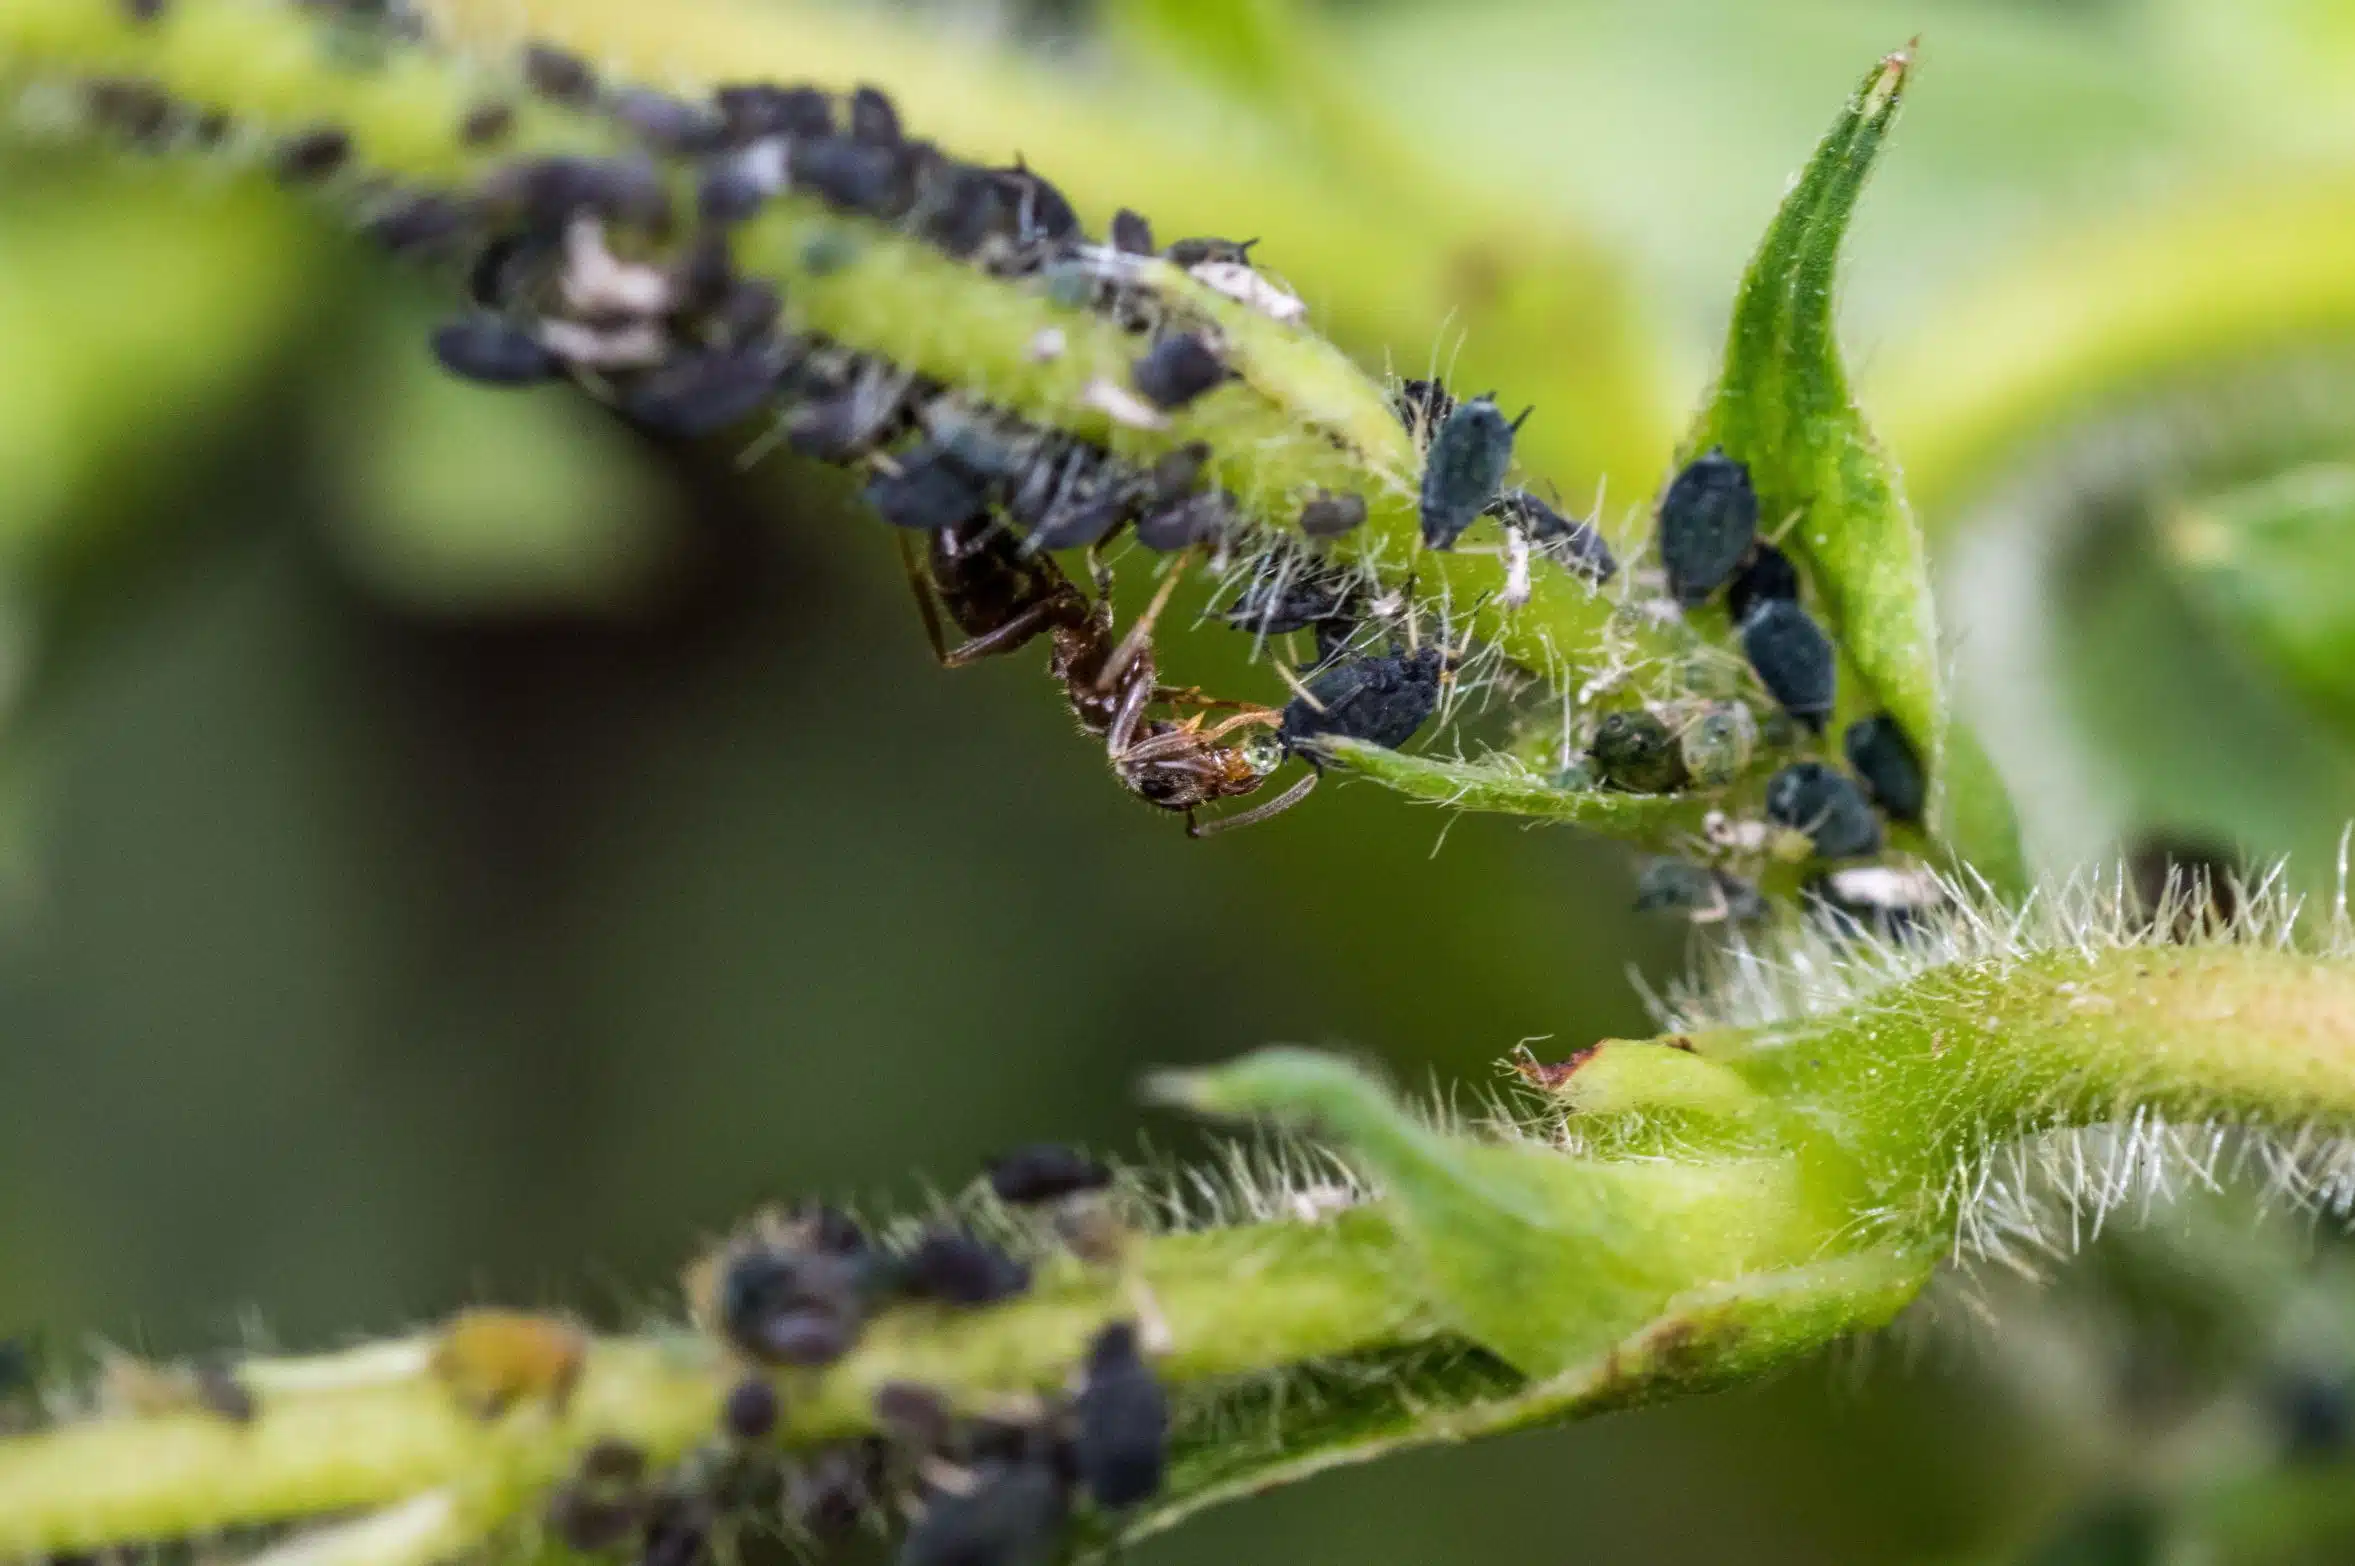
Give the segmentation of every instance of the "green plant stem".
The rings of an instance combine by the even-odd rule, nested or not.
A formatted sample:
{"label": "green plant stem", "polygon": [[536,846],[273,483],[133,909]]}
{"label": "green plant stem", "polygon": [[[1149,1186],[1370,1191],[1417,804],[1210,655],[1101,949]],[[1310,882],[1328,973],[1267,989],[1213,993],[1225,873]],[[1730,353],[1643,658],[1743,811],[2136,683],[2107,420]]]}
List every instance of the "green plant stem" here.
{"label": "green plant stem", "polygon": [[[319,1360],[253,1363],[243,1372],[260,1399],[258,1417],[243,1426],[199,1410],[135,1417],[102,1417],[0,1442],[0,1557],[34,1556],[382,1505],[446,1485],[465,1485],[478,1507],[509,1512],[562,1475],[582,1446],[604,1435],[627,1439],[667,1464],[714,1433],[721,1400],[742,1371],[708,1339],[686,1334],[596,1340],[562,1413],[529,1403],[488,1421],[464,1409],[431,1371],[431,1338],[421,1337]],[[1269,1223],[1158,1238],[1141,1244],[1134,1272],[1167,1320],[1173,1340],[1163,1372],[1180,1383],[1414,1342],[1432,1331],[1384,1218],[1362,1210],[1322,1223]],[[1102,1323],[1137,1309],[1122,1282],[1071,1263],[1051,1271],[1028,1297],[997,1309],[960,1313],[904,1306],[871,1323],[853,1354],[822,1374],[782,1375],[788,1444],[819,1445],[871,1430],[874,1390],[892,1380],[942,1387],[974,1407],[994,1396],[1058,1387]]]}

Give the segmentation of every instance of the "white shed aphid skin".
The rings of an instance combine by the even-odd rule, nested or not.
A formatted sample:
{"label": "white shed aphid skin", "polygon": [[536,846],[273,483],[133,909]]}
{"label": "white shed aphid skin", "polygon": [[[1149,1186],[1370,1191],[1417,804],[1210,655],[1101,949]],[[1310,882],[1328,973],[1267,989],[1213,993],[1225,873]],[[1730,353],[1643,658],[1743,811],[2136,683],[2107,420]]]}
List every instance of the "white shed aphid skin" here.
{"label": "white shed aphid skin", "polygon": [[568,309],[587,317],[653,317],[675,307],[678,289],[672,277],[660,268],[618,260],[606,245],[602,221],[584,214],[573,218],[565,230],[565,260],[560,287]]}
{"label": "white shed aphid skin", "polygon": [[1273,282],[1247,262],[1215,260],[1201,262],[1187,269],[1190,276],[1219,294],[1243,304],[1278,322],[1289,324],[1305,319],[1307,307],[1299,297]]}
{"label": "white shed aphid skin", "polygon": [[1509,527],[1503,530],[1502,552],[1504,557],[1506,577],[1494,600],[1500,609],[1509,610],[1520,608],[1529,602],[1533,589],[1531,566],[1532,546],[1524,529]]}
{"label": "white shed aphid skin", "polygon": [[1826,878],[1832,892],[1843,901],[1890,910],[1920,910],[1935,906],[1944,897],[1944,889],[1936,874],[1926,869],[1878,865],[1854,867],[1832,871]]}
{"label": "white shed aphid skin", "polygon": [[1050,326],[1041,329],[1031,339],[1025,350],[1025,355],[1032,363],[1047,364],[1061,358],[1067,347],[1067,337],[1062,328]]}
{"label": "white shed aphid skin", "polygon": [[576,368],[596,370],[644,369],[661,363],[670,356],[670,345],[659,327],[644,320],[611,330],[569,321],[543,320],[536,326],[540,342],[554,354]]}
{"label": "white shed aphid skin", "polygon": [[1106,378],[1098,377],[1087,383],[1080,397],[1083,405],[1105,414],[1121,425],[1144,430],[1165,430],[1171,425],[1168,416],[1131,391]]}

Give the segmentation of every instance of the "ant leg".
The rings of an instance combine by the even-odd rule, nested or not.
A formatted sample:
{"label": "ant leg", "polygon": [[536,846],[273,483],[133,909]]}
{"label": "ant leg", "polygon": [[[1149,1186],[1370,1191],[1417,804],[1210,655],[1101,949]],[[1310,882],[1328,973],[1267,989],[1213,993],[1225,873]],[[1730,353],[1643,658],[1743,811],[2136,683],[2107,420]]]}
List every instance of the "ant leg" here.
{"label": "ant leg", "polygon": [[1237,812],[1219,817],[1197,827],[1189,814],[1188,836],[1198,839],[1236,828],[1256,824],[1294,806],[1314,790],[1321,774],[1312,770],[1298,783],[1274,800]]}
{"label": "ant leg", "polygon": [[1192,560],[1190,556],[1180,560],[1167,574],[1147,607],[1111,654],[1095,682],[1098,693],[1108,692],[1127,672],[1142,650],[1148,646],[1154,625]]}
{"label": "ant leg", "polygon": [[1281,721],[1281,712],[1263,708],[1238,714],[1204,731],[1198,729],[1200,716],[1190,719],[1178,729],[1137,742],[1119,752],[1119,759],[1128,762],[1148,762],[1172,758],[1209,749],[1227,734],[1238,727],[1254,725],[1273,727]]}
{"label": "ant leg", "polygon": [[1048,627],[1052,617],[1049,604],[1034,604],[1000,627],[972,638],[940,655],[944,667],[957,668],[991,656],[1016,650]]}
{"label": "ant leg", "polygon": [[1129,758],[1137,728],[1155,689],[1154,682],[1148,677],[1132,680],[1123,690],[1112,720],[1105,731],[1108,756],[1117,763]]}
{"label": "ant leg", "polygon": [[928,640],[938,662],[945,667],[952,667],[941,624],[935,588],[919,560],[916,543],[905,529],[895,529],[895,539],[911,592],[915,598]]}

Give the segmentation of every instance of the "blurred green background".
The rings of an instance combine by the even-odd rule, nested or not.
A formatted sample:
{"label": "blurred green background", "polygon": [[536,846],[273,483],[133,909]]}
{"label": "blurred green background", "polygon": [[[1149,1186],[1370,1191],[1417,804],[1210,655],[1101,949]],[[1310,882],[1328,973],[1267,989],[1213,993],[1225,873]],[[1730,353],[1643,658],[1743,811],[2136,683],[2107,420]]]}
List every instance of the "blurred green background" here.
{"label": "blurred green background", "polygon": [[[1336,1044],[1382,1061],[1401,1080],[1483,1081],[1517,1041],[1553,1053],[1649,1027],[1628,973],[1673,975],[1685,935],[1630,915],[1632,869],[1613,846],[1336,787],[1278,823],[1201,845],[1117,793],[1029,654],[949,675],[931,663],[889,542],[829,472],[654,447],[570,396],[473,393],[432,375],[421,342],[443,294],[360,253],[325,216],[213,173],[21,145],[0,159],[0,668],[14,719],[0,778],[0,1324],[183,1351],[239,1340],[318,1346],[486,1299],[567,1304],[617,1324],[658,1308],[695,1239],[765,1198],[804,1191],[881,1202],[964,1181],[982,1154],[1028,1138],[1190,1145],[1133,1104],[1139,1072],[1280,1039]],[[1539,272],[1558,245],[1610,286],[1594,331],[1510,345],[1559,366],[1562,390],[1516,385],[1561,430],[1591,416],[1657,436],[1613,493],[1637,506],[1704,378],[1745,253],[1840,96],[1879,52],[1924,33],[1927,71],[1858,236],[1845,313],[1862,383],[1935,407],[1942,339],[1976,296],[2081,230],[2249,180],[2326,184],[2355,171],[2355,8],[2330,0],[1373,0],[1296,16],[1316,55],[1221,65],[1217,17],[1269,7],[1074,4],[957,17],[975,55],[1014,46],[1100,89],[1150,79],[1148,137],[1203,211],[1237,174],[1218,149],[1263,136],[1271,159],[1319,143],[1407,248],[1477,209],[1522,225]],[[2160,820],[2274,851],[2328,844],[2351,809],[2340,606],[2296,594],[2347,552],[2335,336],[2216,346],[2218,383],[2293,350],[2316,361],[2328,412],[2298,424],[2258,397],[2200,403],[2207,363],[2172,369],[2222,456],[2078,469],[2131,440],[2101,423],[2151,389],[2127,374],[2081,395],[2082,449],[2060,421],[1941,469],[1925,521],[1958,533],[1989,495],[2039,525],[2025,555],[1952,578],[1958,667],[2054,864]],[[1913,1336],[1765,1388],[1338,1475],[1215,1515],[1137,1553],[1144,1562],[1842,1562],[2010,1559],[2098,1481],[1990,1360]],[[1334,323],[1372,367],[1502,351],[1501,325],[1438,295]],[[2202,724],[2224,712],[2265,767],[2216,765]],[[1265,683],[1201,638],[1180,671]],[[1315,254],[1316,234],[1269,230],[1261,259]],[[1094,227],[1115,194],[1074,187]],[[1341,282],[1293,270],[1311,301]]]}

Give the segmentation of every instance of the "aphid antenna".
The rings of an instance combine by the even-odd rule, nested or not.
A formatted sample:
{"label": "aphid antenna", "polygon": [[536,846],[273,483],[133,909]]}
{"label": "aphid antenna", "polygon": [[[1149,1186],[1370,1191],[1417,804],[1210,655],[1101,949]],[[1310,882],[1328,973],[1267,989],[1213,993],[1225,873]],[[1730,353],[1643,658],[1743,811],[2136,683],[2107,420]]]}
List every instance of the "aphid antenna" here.
{"label": "aphid antenna", "polygon": [[1805,516],[1806,508],[1802,506],[1791,509],[1781,520],[1767,538],[1767,542],[1779,548],[1782,542]]}
{"label": "aphid antenna", "polygon": [[1322,715],[1326,710],[1325,706],[1299,677],[1295,671],[1280,661],[1275,661],[1271,665],[1297,698],[1304,702],[1314,711]]}
{"label": "aphid antenna", "polygon": [[1510,422],[1508,428],[1516,434],[1523,425],[1535,411],[1535,404],[1524,407],[1522,412]]}

